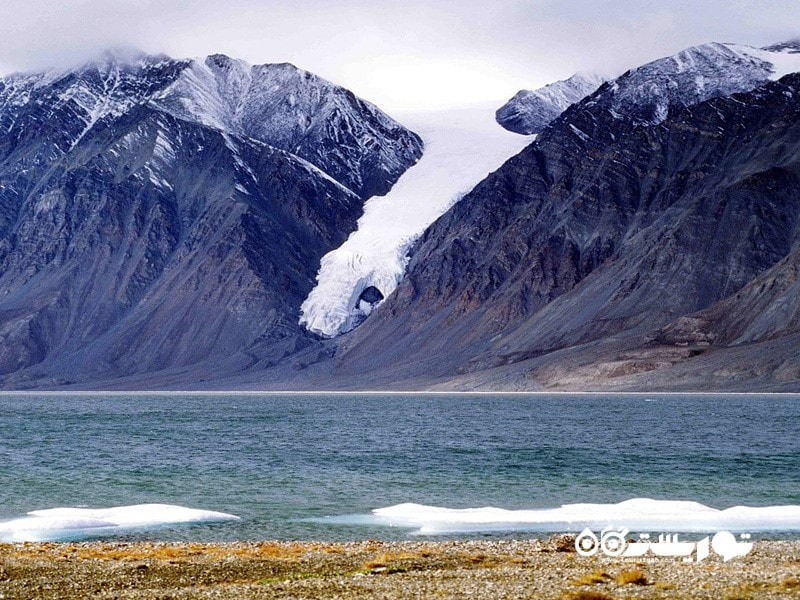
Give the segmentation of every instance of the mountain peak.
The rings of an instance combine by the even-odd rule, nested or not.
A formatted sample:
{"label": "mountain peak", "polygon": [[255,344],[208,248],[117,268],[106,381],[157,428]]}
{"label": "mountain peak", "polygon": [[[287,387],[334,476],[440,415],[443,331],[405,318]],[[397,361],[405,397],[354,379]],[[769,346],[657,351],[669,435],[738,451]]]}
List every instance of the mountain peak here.
{"label": "mountain peak", "polygon": [[204,58],[198,58],[194,60],[204,64],[208,67],[215,70],[225,72],[237,70],[240,71],[246,70],[248,71],[253,68],[251,64],[241,59],[234,58],[221,53],[215,53]]}
{"label": "mountain peak", "polygon": [[579,72],[564,80],[555,82],[535,90],[521,90],[496,112],[496,119],[500,125],[511,131],[525,135],[539,133],[554,119],[560,115],[564,110],[598,88],[605,81],[601,75]]}
{"label": "mountain peak", "polygon": [[167,57],[164,55],[150,55],[139,48],[126,46],[113,46],[103,50],[93,59],[88,62],[99,63],[133,63],[145,60],[152,56],[155,58]]}
{"label": "mountain peak", "polygon": [[729,43],[711,42],[689,47],[673,55],[657,59],[628,71],[598,91],[603,79],[595,75],[577,74],[534,91],[522,90],[497,111],[497,121],[506,128],[517,133],[538,133],[570,106],[596,91],[592,101],[603,103],[618,118],[640,124],[655,124],[661,122],[674,110],[701,102],[709,98],[748,91],[770,80],[776,80],[789,73],[800,71],[800,40],[791,40],[759,49],[754,47]]}
{"label": "mountain peak", "polygon": [[800,54],[793,54],[788,43],[761,49],[744,45],[712,42],[687,48],[671,56],[664,57],[630,70],[593,95],[589,101],[605,106],[616,118],[640,125],[653,125],[661,122],[677,110],[716,97],[750,91],[770,80],[776,80],[789,73],[800,71]]}

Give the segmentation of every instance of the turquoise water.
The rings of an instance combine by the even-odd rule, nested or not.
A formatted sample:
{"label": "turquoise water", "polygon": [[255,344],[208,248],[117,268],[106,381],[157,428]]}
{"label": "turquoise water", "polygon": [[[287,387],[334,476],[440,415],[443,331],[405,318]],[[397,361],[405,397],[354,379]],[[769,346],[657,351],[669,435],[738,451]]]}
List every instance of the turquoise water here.
{"label": "turquoise water", "polygon": [[240,521],[126,534],[130,538],[222,540],[278,538],[307,539],[403,538],[411,535],[406,529],[366,524],[355,526],[320,517],[371,513],[372,509],[410,502],[452,508],[493,506],[509,509],[550,508],[573,502],[614,503],[633,498],[696,501],[712,507],[800,505],[800,396],[664,395],[48,395],[0,396],[0,521],[17,518],[32,510],[64,506],[106,507],[156,502],[231,513],[242,517]]}

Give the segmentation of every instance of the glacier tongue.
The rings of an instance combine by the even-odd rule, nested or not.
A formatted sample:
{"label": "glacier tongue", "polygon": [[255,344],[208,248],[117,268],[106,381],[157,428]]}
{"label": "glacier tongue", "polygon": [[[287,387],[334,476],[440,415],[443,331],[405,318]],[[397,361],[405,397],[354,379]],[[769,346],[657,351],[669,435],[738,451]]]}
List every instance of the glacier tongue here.
{"label": "glacier tongue", "polygon": [[397,115],[399,121],[422,137],[425,143],[425,151],[419,162],[405,173],[386,196],[372,198],[365,203],[363,216],[359,219],[357,228],[343,245],[324,256],[317,277],[317,284],[302,305],[300,323],[312,332],[325,337],[332,337],[351,330],[365,318],[367,313],[358,308],[360,295],[367,287],[374,286],[386,297],[394,291],[402,277],[408,260],[407,253],[413,243],[426,228],[488,174],[535,139],[507,131],[496,123],[494,106],[486,106],[401,114]]}

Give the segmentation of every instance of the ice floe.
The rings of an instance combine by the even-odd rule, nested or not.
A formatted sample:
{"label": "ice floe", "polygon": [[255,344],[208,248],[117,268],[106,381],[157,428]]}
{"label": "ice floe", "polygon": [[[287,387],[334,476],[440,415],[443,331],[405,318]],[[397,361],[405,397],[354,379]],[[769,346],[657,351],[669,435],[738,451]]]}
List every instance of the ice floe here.
{"label": "ice floe", "polygon": [[384,526],[406,528],[423,535],[464,534],[483,532],[577,532],[587,527],[599,530],[607,527],[624,528],[635,531],[714,532],[724,530],[734,532],[781,532],[800,531],[800,505],[758,507],[738,506],[720,510],[693,501],[676,501],[636,498],[613,504],[569,504],[550,509],[510,510],[492,507],[455,509],[410,503],[375,509],[368,515],[349,515],[327,518],[325,522],[349,525]]}
{"label": "ice floe", "polygon": [[128,532],[155,529],[171,526],[239,520],[237,516],[225,513],[164,504],[141,504],[100,509],[84,508],[56,508],[32,511],[24,517],[7,521],[0,522],[0,542],[53,541],[66,541],[99,538]]}

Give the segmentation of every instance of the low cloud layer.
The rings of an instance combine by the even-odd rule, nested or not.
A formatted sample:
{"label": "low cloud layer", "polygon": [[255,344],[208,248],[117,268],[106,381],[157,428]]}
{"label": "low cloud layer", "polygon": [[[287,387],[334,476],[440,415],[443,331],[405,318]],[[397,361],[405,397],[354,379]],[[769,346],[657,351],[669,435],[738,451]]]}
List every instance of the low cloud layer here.
{"label": "low cloud layer", "polygon": [[492,3],[476,0],[380,2],[373,0],[195,0],[191,1],[163,0],[4,0],[0,31],[0,72],[27,70],[78,63],[112,46],[134,47],[181,57],[223,52],[255,63],[289,61],[349,87],[378,104],[396,110],[422,105],[433,106],[463,101],[485,101],[507,97],[521,87],[534,87],[581,70],[612,74],[694,44],[715,40],[761,45],[800,36],[800,2],[783,0],[752,2],[712,0],[705,2],[671,1],[509,0]]}

